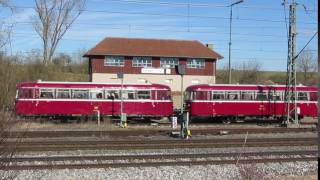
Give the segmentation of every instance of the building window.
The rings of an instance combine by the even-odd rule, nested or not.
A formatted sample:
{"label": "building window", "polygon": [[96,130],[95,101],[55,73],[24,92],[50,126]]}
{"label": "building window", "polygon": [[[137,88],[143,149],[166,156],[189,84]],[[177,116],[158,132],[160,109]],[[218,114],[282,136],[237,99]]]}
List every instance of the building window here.
{"label": "building window", "polygon": [[106,56],[104,60],[104,66],[120,66],[120,67],[124,66],[124,57],[122,56]]}
{"label": "building window", "polygon": [[205,61],[204,59],[194,58],[189,58],[191,59],[187,59],[187,68],[191,68],[204,69],[205,67]]}
{"label": "building window", "polygon": [[132,66],[135,67],[152,67],[152,64],[151,57],[133,57],[133,62]]}
{"label": "building window", "polygon": [[138,79],[138,83],[146,83],[149,82],[145,79]]}
{"label": "building window", "polygon": [[166,57],[161,57],[160,60],[160,66],[164,68],[170,67],[168,68],[173,68],[179,64],[179,60],[178,58]]}
{"label": "building window", "polygon": [[199,80],[195,79],[191,80],[191,83],[194,84],[199,84],[201,82]]}
{"label": "building window", "polygon": [[164,81],[168,84],[173,84],[173,79],[167,79]]}

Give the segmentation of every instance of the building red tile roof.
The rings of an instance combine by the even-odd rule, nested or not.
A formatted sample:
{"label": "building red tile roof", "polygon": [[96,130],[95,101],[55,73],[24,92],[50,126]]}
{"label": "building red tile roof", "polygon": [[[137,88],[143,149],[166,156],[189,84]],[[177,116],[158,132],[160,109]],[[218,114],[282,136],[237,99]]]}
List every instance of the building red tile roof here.
{"label": "building red tile roof", "polygon": [[88,51],[84,56],[88,57],[94,55],[110,55],[133,56],[142,56],[165,57],[174,57],[195,58],[218,59],[224,58],[221,55],[207,47],[198,41],[194,40],[180,40],[158,39],[151,39],[129,38],[121,38],[109,37],[111,38],[106,38],[100,42],[93,48]]}

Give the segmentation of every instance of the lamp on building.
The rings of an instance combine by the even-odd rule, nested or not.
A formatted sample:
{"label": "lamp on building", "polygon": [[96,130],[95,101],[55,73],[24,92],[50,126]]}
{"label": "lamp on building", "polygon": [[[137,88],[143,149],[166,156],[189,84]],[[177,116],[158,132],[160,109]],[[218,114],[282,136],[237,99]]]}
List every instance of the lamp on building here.
{"label": "lamp on building", "polygon": [[235,2],[228,6],[229,8],[230,6],[230,22],[229,26],[230,24],[229,39],[229,56],[228,69],[229,73],[228,74],[229,84],[231,84],[231,36],[232,32],[231,34],[232,30],[232,8],[233,6],[241,3],[245,1],[244,0],[240,0],[236,2]]}

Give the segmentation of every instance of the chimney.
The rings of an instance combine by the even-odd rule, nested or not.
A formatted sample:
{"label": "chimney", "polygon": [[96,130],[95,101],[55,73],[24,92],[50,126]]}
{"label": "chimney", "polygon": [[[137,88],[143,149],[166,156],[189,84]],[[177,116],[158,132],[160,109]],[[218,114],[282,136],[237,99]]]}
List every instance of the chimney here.
{"label": "chimney", "polygon": [[212,44],[206,44],[206,48],[207,47],[212,50],[213,50],[214,45]]}

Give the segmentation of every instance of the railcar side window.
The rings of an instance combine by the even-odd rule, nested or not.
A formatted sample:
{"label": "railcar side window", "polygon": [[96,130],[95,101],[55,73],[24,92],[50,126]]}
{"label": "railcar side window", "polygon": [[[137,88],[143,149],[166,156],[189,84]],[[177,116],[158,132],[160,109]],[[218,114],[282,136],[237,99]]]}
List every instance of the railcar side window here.
{"label": "railcar side window", "polygon": [[88,99],[89,97],[89,90],[82,90],[78,89],[80,90],[72,90],[72,98],[75,99]]}
{"label": "railcar side window", "polygon": [[108,99],[120,99],[120,94],[119,90],[106,90],[105,94],[105,98]]}
{"label": "railcar side window", "polygon": [[53,99],[54,97],[54,89],[40,89],[40,98],[43,99]]}
{"label": "railcar side window", "polygon": [[239,95],[238,94],[240,93],[236,92],[226,92],[226,99],[229,100],[238,100],[239,99]]}
{"label": "railcar side window", "polygon": [[241,94],[241,100],[253,100],[254,98],[254,93],[249,91],[242,91]]}
{"label": "railcar side window", "polygon": [[306,92],[298,92],[298,100],[308,100],[308,93]]}
{"label": "railcar side window", "polygon": [[220,91],[213,91],[212,94],[212,100],[224,100],[225,99],[225,95],[224,92]]}
{"label": "railcar side window", "polygon": [[257,92],[256,96],[256,100],[265,101],[263,100],[268,100],[267,95],[267,93],[265,92]]}
{"label": "railcar side window", "polygon": [[269,93],[269,99],[272,100],[281,100],[281,92],[275,91],[277,92],[273,92]]}
{"label": "railcar side window", "polygon": [[94,90],[90,90],[90,98],[93,99],[103,99],[103,90],[99,89],[92,89]]}
{"label": "railcar side window", "polygon": [[56,98],[61,99],[67,98],[66,99],[70,98],[70,90],[68,89],[57,89],[56,92]]}
{"label": "railcar side window", "polygon": [[150,99],[150,91],[137,91],[137,99]]}
{"label": "railcar side window", "polygon": [[136,99],[136,92],[131,90],[132,91],[124,90],[123,93],[123,99]]}
{"label": "railcar side window", "polygon": [[19,89],[18,94],[18,98],[23,98],[21,99],[25,98],[28,99],[29,98],[33,98],[33,93],[34,89],[28,89],[30,88],[26,89],[22,88],[23,89]]}

